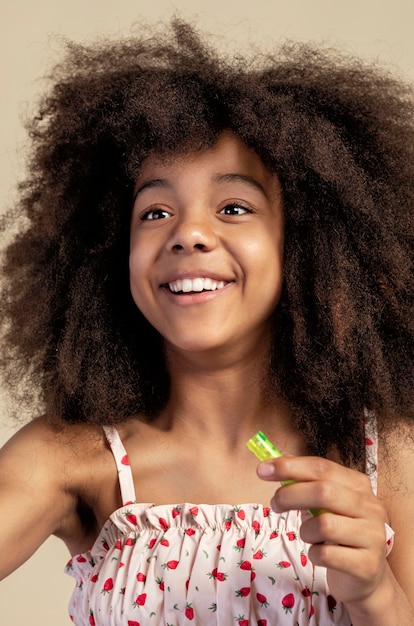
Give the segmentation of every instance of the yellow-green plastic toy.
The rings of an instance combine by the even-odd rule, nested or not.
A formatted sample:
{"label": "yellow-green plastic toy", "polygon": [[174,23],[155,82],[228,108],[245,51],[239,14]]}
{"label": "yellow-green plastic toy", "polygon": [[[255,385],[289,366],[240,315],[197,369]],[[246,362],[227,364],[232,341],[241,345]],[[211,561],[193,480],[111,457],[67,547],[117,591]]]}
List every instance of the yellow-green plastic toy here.
{"label": "yellow-green plastic toy", "polygon": [[[282,456],[280,452],[271,442],[262,431],[258,431],[246,444],[249,450],[255,454],[259,461],[265,461],[274,458],[278,458]],[[309,511],[313,516],[317,516],[324,512],[328,512],[324,509],[309,509]],[[284,486],[286,486],[295,482],[295,481],[290,480],[280,482]]]}

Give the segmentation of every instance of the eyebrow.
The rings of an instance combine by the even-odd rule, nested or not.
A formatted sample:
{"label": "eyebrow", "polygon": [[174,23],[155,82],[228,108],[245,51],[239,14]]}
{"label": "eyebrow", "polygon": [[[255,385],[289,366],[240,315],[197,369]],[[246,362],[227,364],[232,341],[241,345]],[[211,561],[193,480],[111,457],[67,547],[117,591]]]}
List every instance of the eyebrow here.
{"label": "eyebrow", "polygon": [[241,182],[253,187],[257,189],[267,197],[267,193],[261,183],[254,178],[248,175],[241,174],[235,173],[229,173],[225,174],[218,174],[213,177],[213,182],[221,183],[232,182]]}
{"label": "eyebrow", "polygon": [[[213,176],[212,181],[214,183],[241,182],[257,189],[267,197],[267,193],[261,183],[249,175],[234,173],[228,173],[224,174],[217,174]],[[151,179],[142,183],[135,192],[133,198],[134,203],[139,194],[148,189],[155,188],[171,188],[173,185],[166,179],[158,178],[156,179]]]}
{"label": "eyebrow", "polygon": [[147,189],[156,188],[171,188],[172,186],[168,180],[164,179],[150,179],[150,180],[143,182],[137,189],[134,194],[133,199],[134,203],[138,195]]}

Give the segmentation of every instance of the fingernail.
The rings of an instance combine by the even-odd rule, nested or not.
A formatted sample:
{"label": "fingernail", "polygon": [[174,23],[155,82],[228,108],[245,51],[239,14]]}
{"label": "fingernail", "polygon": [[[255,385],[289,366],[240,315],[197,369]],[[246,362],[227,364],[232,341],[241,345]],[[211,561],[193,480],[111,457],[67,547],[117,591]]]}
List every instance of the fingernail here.
{"label": "fingernail", "polygon": [[264,462],[258,465],[258,473],[259,477],[264,478],[269,478],[273,476],[274,474],[274,467],[272,463],[270,462]]}
{"label": "fingernail", "polygon": [[278,511],[273,497],[270,502],[270,506],[273,511],[277,513]]}

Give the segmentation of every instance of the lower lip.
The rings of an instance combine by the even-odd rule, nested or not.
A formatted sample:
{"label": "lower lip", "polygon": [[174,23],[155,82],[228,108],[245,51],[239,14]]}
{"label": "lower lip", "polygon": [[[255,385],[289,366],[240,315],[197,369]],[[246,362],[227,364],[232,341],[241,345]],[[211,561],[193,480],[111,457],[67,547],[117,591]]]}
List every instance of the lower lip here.
{"label": "lower lip", "polygon": [[162,292],[166,294],[170,301],[180,306],[186,306],[202,304],[213,300],[225,292],[234,283],[227,283],[223,288],[212,291],[208,291],[185,293],[181,293],[179,294],[171,292],[168,288],[162,287]]}

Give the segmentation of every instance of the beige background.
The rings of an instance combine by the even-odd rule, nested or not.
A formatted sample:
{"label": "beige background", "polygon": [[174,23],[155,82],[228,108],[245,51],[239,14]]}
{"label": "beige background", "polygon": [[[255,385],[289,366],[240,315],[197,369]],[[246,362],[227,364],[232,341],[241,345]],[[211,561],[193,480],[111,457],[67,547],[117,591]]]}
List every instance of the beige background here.
{"label": "beige background", "polygon": [[[248,40],[267,45],[282,38],[322,41],[343,46],[349,51],[372,58],[378,58],[412,80],[414,76],[414,0],[178,0],[171,2],[164,0],[104,0],[0,0],[1,101],[0,106],[0,213],[12,202],[14,184],[23,168],[24,136],[21,119],[32,106],[34,96],[42,89],[41,77],[48,65],[59,57],[59,35],[80,40],[104,33],[111,34],[127,33],[132,23],[141,16],[152,18],[165,18],[178,11],[185,17],[196,18],[203,28],[221,33],[218,41],[243,48],[243,43]],[[73,586],[71,579],[62,573],[69,554],[56,538],[51,538],[25,565],[0,584],[0,623],[6,626],[53,626],[69,624],[66,607]],[[0,444],[10,437],[15,427],[7,421],[6,401],[3,394],[0,398]]]}

